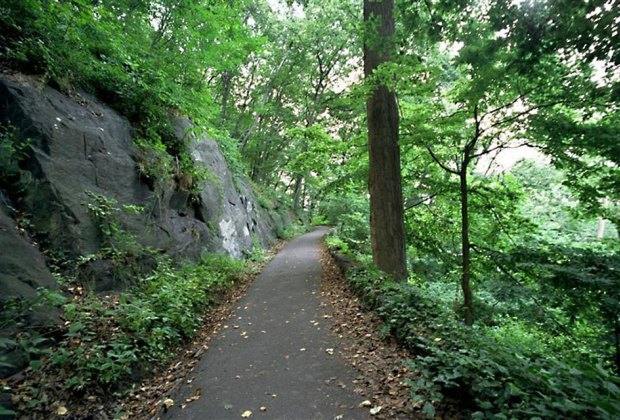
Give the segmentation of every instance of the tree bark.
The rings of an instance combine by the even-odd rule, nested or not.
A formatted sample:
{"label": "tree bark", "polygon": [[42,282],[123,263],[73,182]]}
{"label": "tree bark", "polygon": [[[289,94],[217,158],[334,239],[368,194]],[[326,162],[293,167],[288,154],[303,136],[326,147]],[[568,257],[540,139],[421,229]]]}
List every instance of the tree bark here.
{"label": "tree bark", "polygon": [[615,356],[616,372],[620,374],[620,323],[618,319],[618,315],[616,313],[615,316],[615,326],[614,330],[615,348]]}
{"label": "tree bark", "polygon": [[301,206],[302,188],[304,176],[300,174],[295,177],[295,186],[293,198],[293,211],[299,216],[302,205]]}
{"label": "tree bark", "polygon": [[233,76],[231,71],[227,70],[221,75],[222,89],[222,99],[220,117],[220,122],[225,122],[227,115],[227,108],[232,86],[232,78]]}
{"label": "tree bark", "polygon": [[[373,260],[378,267],[399,281],[407,277],[403,212],[402,186],[400,164],[400,152],[398,143],[399,127],[399,117],[395,93],[383,84],[377,83],[366,104],[367,108],[369,160],[370,225]],[[377,67],[390,60],[394,34],[394,0],[364,0],[364,21],[366,26],[364,52],[364,67],[365,77],[369,79]]]}
{"label": "tree bark", "polygon": [[473,295],[470,284],[470,250],[471,246],[469,236],[468,194],[467,175],[467,162],[463,162],[463,167],[459,174],[460,180],[461,217],[462,259],[462,276],[461,283],[464,299],[464,320],[466,325],[473,325]]}

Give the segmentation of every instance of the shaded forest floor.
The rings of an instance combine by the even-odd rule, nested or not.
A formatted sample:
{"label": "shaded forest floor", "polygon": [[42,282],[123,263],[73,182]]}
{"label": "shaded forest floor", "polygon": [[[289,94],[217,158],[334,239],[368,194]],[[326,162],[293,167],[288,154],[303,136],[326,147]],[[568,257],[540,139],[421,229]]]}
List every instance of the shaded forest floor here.
{"label": "shaded forest floor", "polygon": [[[204,315],[204,322],[194,338],[183,347],[179,347],[171,361],[166,366],[154,366],[150,373],[136,372],[132,383],[123,384],[124,391],[106,392],[98,388],[85,389],[79,396],[69,392],[64,384],[69,372],[59,372],[57,368],[51,364],[43,364],[41,368],[36,370],[29,368],[5,382],[13,389],[12,398],[21,419],[48,419],[52,418],[67,419],[144,419],[157,417],[167,409],[164,403],[169,395],[184,381],[209,346],[209,341],[231,314],[238,300],[244,296],[248,288],[272,258],[286,245],[286,241],[281,241],[265,252],[263,263],[253,263],[255,269],[247,271],[243,278],[219,298],[219,305]],[[37,395],[39,401],[34,406],[32,398],[33,393]],[[65,406],[70,405],[70,411],[65,413]]]}
{"label": "shaded forest floor", "polygon": [[[408,418],[426,418],[422,412],[422,402],[411,401],[408,381],[415,381],[418,375],[408,367],[407,359],[411,357],[393,338],[382,333],[382,323],[376,315],[366,310],[347,284],[340,270],[325,247],[321,243],[319,252],[322,268],[320,287],[320,324],[329,326],[330,334],[328,339],[334,342],[333,348],[326,349],[329,356],[335,355],[353,372],[353,380],[344,380],[334,377],[325,380],[321,387],[341,390],[354,396],[348,400],[349,408],[359,414],[362,408],[367,416],[379,419]],[[201,394],[210,392],[209,388],[198,388],[194,394],[181,396],[180,388],[195,387],[192,383],[207,372],[199,372],[197,365],[209,349],[215,339],[228,329],[227,323],[240,307],[240,301],[256,278],[254,274],[247,276],[222,299],[222,304],[208,314],[205,323],[193,341],[183,348],[179,348],[173,360],[164,368],[156,369],[155,373],[143,378],[125,393],[113,395],[86,391],[77,406],[72,403],[71,412],[67,414],[48,406],[47,419],[51,410],[59,418],[82,418],[103,419],[116,418],[147,419],[165,416],[170,407],[175,406],[183,410],[201,399]],[[62,381],[62,377],[54,377],[53,372],[43,372],[52,403],[63,407],[63,400],[75,400],[75,396],[56,394],[53,389],[62,389],[57,382]],[[442,418],[462,418],[458,405],[448,404],[438,407],[437,417]],[[269,252],[271,257],[285,246],[281,244]],[[20,389],[29,387],[29,380],[27,375]],[[316,323],[307,328],[317,327]],[[351,406],[351,401],[355,401],[355,406]]]}
{"label": "shaded forest floor", "polygon": [[[332,332],[340,339],[339,354],[345,361],[356,369],[358,373],[356,380],[357,386],[354,391],[371,403],[371,407],[381,407],[381,411],[373,416],[378,419],[427,418],[422,412],[423,402],[411,400],[408,382],[416,380],[418,375],[410,367],[407,361],[413,357],[409,352],[399,345],[393,337],[382,332],[382,322],[376,314],[367,310],[348,285],[341,271],[326,248],[322,246],[322,257],[323,273],[321,292],[326,309],[333,318]],[[458,419],[465,417],[466,410],[462,409],[457,402],[448,401],[439,407],[435,418]]]}

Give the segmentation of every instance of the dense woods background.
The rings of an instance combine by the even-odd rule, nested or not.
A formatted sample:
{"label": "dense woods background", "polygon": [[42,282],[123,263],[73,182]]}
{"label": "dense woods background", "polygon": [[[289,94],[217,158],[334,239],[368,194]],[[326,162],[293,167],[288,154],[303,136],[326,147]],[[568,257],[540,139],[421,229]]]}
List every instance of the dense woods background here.
{"label": "dense woods background", "polygon": [[[385,319],[385,332],[394,334],[413,354],[412,367],[421,373],[410,397],[431,418],[442,404],[455,401],[475,417],[617,417],[620,413],[620,262],[618,234],[620,216],[620,4],[615,0],[534,0],[382,1],[394,16],[393,30],[382,31],[380,13],[365,13],[362,1],[162,0],[4,0],[0,5],[0,59],[3,71],[41,75],[46,83],[69,94],[81,90],[92,93],[125,115],[136,128],[134,144],[150,158],[139,170],[153,180],[173,180],[189,191],[209,175],[191,157],[186,143],[173,135],[170,116],[183,115],[219,142],[233,171],[250,177],[266,208],[285,202],[304,220],[336,226],[326,241],[331,249],[358,261],[348,278],[367,303]],[[384,239],[370,245],[369,160],[378,158],[368,142],[367,115],[378,92],[390,101],[392,123],[398,124],[399,177],[381,170],[370,179],[384,179],[402,201],[402,222],[397,212],[373,213],[372,226],[403,224],[407,267],[382,268],[401,280],[394,281],[374,267],[371,254],[391,249]],[[0,133],[0,187],[11,185],[22,148],[5,125]],[[114,388],[126,372],[109,368],[107,377],[95,373],[101,366],[73,365],[83,375],[69,386]],[[382,56],[364,70],[364,56],[375,50]],[[192,324],[183,319],[179,336],[188,335]],[[67,352],[54,363],[69,365]],[[370,128],[370,135],[387,133]],[[392,181],[402,178],[402,189]]]}

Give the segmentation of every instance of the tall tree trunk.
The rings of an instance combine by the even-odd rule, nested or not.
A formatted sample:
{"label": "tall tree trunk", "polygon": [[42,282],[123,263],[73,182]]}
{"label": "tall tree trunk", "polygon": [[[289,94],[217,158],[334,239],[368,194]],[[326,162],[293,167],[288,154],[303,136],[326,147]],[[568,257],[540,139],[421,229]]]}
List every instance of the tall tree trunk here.
{"label": "tall tree trunk", "polygon": [[[367,100],[369,160],[370,224],[373,260],[379,268],[399,280],[407,277],[403,212],[402,186],[400,164],[400,152],[398,143],[399,125],[399,117],[395,93],[382,84],[377,84],[372,94]],[[393,14],[394,0],[364,0],[364,21],[366,25],[364,52],[364,68],[365,76],[368,80],[376,68],[382,64],[389,61],[394,42],[394,19]]]}
{"label": "tall tree trunk", "polygon": [[301,208],[302,187],[303,181],[304,176],[300,174],[295,177],[295,186],[293,198],[293,209],[295,213],[299,215]]}
{"label": "tall tree trunk", "polygon": [[470,250],[471,246],[469,238],[469,224],[468,201],[467,166],[467,162],[464,162],[461,170],[459,174],[460,180],[461,217],[462,259],[462,276],[461,283],[464,299],[464,319],[466,325],[473,325],[473,296],[470,284]]}
{"label": "tall tree trunk", "polygon": [[223,122],[226,120],[228,103],[231,91],[232,83],[232,76],[233,76],[231,71],[227,70],[221,75],[222,89],[222,100],[220,116],[220,121]]}
{"label": "tall tree trunk", "polygon": [[620,374],[620,323],[618,314],[614,314],[615,319],[614,324],[615,322],[614,329],[615,352],[615,362],[616,372]]}

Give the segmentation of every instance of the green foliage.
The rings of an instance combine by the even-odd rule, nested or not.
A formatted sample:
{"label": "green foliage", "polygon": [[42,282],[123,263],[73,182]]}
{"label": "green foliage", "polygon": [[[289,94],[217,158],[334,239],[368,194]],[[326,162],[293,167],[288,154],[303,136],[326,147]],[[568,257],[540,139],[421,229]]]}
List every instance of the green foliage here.
{"label": "green foliage", "polygon": [[134,217],[145,212],[142,207],[134,205],[121,205],[116,200],[87,190],[86,195],[91,201],[86,203],[89,212],[99,232],[100,240],[100,248],[96,253],[79,257],[74,264],[70,263],[68,268],[71,273],[88,288],[92,286],[89,282],[93,281],[89,273],[91,265],[97,261],[104,261],[109,265],[108,274],[116,286],[122,288],[134,284],[137,278],[153,269],[159,252],[153,248],[143,246],[135,235],[127,231],[125,223],[129,217]]}
{"label": "green foliage", "polygon": [[261,263],[265,261],[266,257],[265,254],[265,250],[260,242],[258,236],[252,235],[252,247],[250,251],[245,251],[244,256],[246,260],[257,263]]}
{"label": "green foliage", "polygon": [[[190,116],[197,126],[214,125],[216,87],[207,78],[208,73],[218,74],[231,71],[243,62],[249,53],[261,44],[241,22],[246,2],[166,0],[158,3],[120,0],[57,2],[38,0],[11,0],[0,5],[0,61],[3,65],[28,73],[43,74],[48,82],[66,91],[81,88],[91,92],[114,107],[129,119],[137,129],[140,173],[153,185],[174,179],[180,188],[193,192],[210,174],[194,163],[188,153],[188,139],[179,140],[173,131],[170,120],[175,113]],[[229,141],[222,141],[235,171],[240,167]]]}
{"label": "green foliage", "polygon": [[348,254],[349,250],[348,244],[336,235],[332,233],[325,237],[325,244],[329,250],[333,252],[340,253]]}
{"label": "green foliage", "polygon": [[10,410],[2,405],[0,405],[0,415],[5,416],[16,416],[17,414],[17,413],[11,410]]}
{"label": "green foliage", "polygon": [[[407,242],[411,282],[396,285],[368,266],[352,274],[349,280],[367,303],[385,318],[385,331],[395,334],[416,356],[413,362],[421,377],[411,387],[429,417],[444,398],[460,396],[476,417],[618,417],[617,379],[608,372],[620,362],[616,344],[620,309],[617,230],[608,229],[606,238],[595,237],[598,216],[620,225],[618,74],[618,8],[600,2],[512,1],[403,2],[396,1],[397,53],[369,79],[383,81],[398,92]],[[361,9],[355,1],[297,1],[304,14],[274,12],[266,1],[183,0],[143,1],[125,0],[73,1],[7,0],[0,5],[0,57],[3,67],[44,75],[46,81],[63,90],[86,89],[119,109],[136,127],[137,164],[141,177],[158,193],[173,186],[196,194],[203,182],[219,182],[191,158],[189,145],[204,132],[217,139],[234,174],[250,173],[260,206],[276,213],[292,205],[335,227],[327,242],[329,247],[367,261],[370,257],[364,100],[370,85],[356,82],[361,66]],[[230,282],[210,273],[236,271],[220,260],[176,267],[162,260],[156,272],[137,283],[111,306],[93,296],[64,306],[71,324],[64,350],[56,355],[58,363],[80,372],[70,385],[80,389],[94,383],[110,388],[149,362],[163,360],[168,349],[193,333],[199,315]],[[124,228],[122,215],[135,210],[90,192],[88,208],[101,234],[103,252],[82,258],[81,264],[108,257],[124,268],[145,252]],[[29,146],[18,143],[11,127],[0,130],[0,186],[25,182],[18,164]],[[455,321],[460,293],[456,287],[463,251],[472,251],[470,271],[477,325],[471,330]],[[547,154],[556,170],[523,162],[511,169],[493,164],[495,153],[526,142]],[[173,132],[172,115],[188,115],[196,127],[181,139]],[[468,210],[470,244],[461,247],[461,210]],[[278,226],[278,236],[290,239],[304,228]],[[256,243],[248,257],[259,262],[264,257]],[[460,180],[466,181],[466,204],[460,193]]]}
{"label": "green foliage", "polygon": [[4,353],[15,351],[25,358],[31,368],[36,369],[41,365],[41,358],[50,354],[49,345],[51,341],[48,333],[50,329],[55,328],[54,320],[50,319],[47,324],[41,322],[37,329],[31,329],[32,317],[43,312],[56,312],[66,302],[66,298],[59,291],[38,288],[36,299],[26,299],[13,297],[5,300],[0,304],[0,329],[10,335],[0,338],[0,366],[13,367],[6,360]]}
{"label": "green foliage", "polygon": [[234,177],[248,173],[248,168],[246,163],[243,158],[239,149],[237,140],[231,137],[229,133],[220,129],[213,128],[207,133],[215,138],[222,152],[226,159],[227,164],[233,174]]}
{"label": "green foliage", "polygon": [[311,219],[311,224],[315,226],[327,225],[328,223],[328,221],[326,217],[322,215],[314,215]]}
{"label": "green foliage", "polygon": [[350,188],[339,194],[331,194],[327,196],[325,200],[321,202],[319,209],[320,213],[330,225],[335,227],[333,234],[346,244],[345,248],[351,252],[364,254],[370,251],[368,246],[369,240],[369,203],[365,193],[356,188]]}
{"label": "green foliage", "polygon": [[292,239],[302,234],[308,232],[309,226],[304,223],[300,221],[296,221],[287,226],[283,228],[278,228],[276,232],[277,237],[281,239],[288,240]]}
{"label": "green foliage", "polygon": [[[362,12],[357,2],[336,0],[320,1],[312,0],[303,3],[304,17],[274,12],[267,2],[256,2],[252,15],[254,31],[261,35],[270,48],[250,55],[247,63],[232,81],[232,92],[236,92],[236,101],[228,100],[225,110],[231,117],[227,127],[232,137],[238,140],[242,157],[246,162],[252,179],[290,197],[297,210],[311,210],[321,199],[324,185],[333,179],[337,163],[348,147],[348,139],[343,131],[337,133],[327,112],[341,112],[335,109],[343,94],[339,85],[356,67],[356,59],[361,53],[361,40],[357,32]],[[348,120],[343,126],[354,126]]]}
{"label": "green foliage", "polygon": [[421,375],[418,379],[410,383],[413,401],[424,401],[424,412],[430,418],[446,396],[462,399],[465,404],[471,404],[472,416],[476,418],[515,417],[575,417],[580,416],[612,418],[620,414],[620,381],[603,368],[581,363],[566,363],[548,353],[532,339],[527,339],[519,328],[509,324],[493,329],[482,327],[472,330],[456,321],[453,314],[430,289],[406,283],[394,283],[372,267],[364,266],[348,274],[347,278],[369,307],[375,309],[384,321],[385,331],[394,334],[414,355],[410,367]]}
{"label": "green foliage", "polygon": [[148,140],[141,138],[137,138],[133,140],[137,150],[137,162],[138,172],[141,177],[147,181],[151,188],[157,191],[161,190],[171,183],[174,174],[172,157],[166,151],[165,145],[158,138],[158,141]]}
{"label": "green foliage", "polygon": [[263,208],[267,210],[283,211],[291,206],[291,201],[290,197],[277,190],[262,186],[263,185],[250,180],[249,184],[254,192],[257,196],[258,204]]}
{"label": "green foliage", "polygon": [[116,200],[89,191],[85,191],[86,196],[90,198],[91,202],[87,204],[88,211],[94,220],[101,236],[104,248],[110,253],[124,253],[122,252],[137,254],[141,252],[141,247],[138,243],[135,237],[129,234],[123,229],[120,217],[121,211],[128,213],[139,213],[144,210],[138,206],[126,205],[121,209]]}
{"label": "green foliage", "polygon": [[73,372],[67,387],[79,390],[94,386],[110,389],[117,388],[133,374],[169,358],[172,350],[183,341],[194,336],[203,319],[203,315],[217,303],[226,290],[241,278],[247,269],[245,263],[219,255],[205,254],[197,264],[186,263],[176,268],[170,260],[162,259],[153,273],[140,279],[138,283],[127,291],[111,299],[92,295],[76,298],[64,306],[64,312],[67,323],[66,338],[51,356],[54,363]]}

